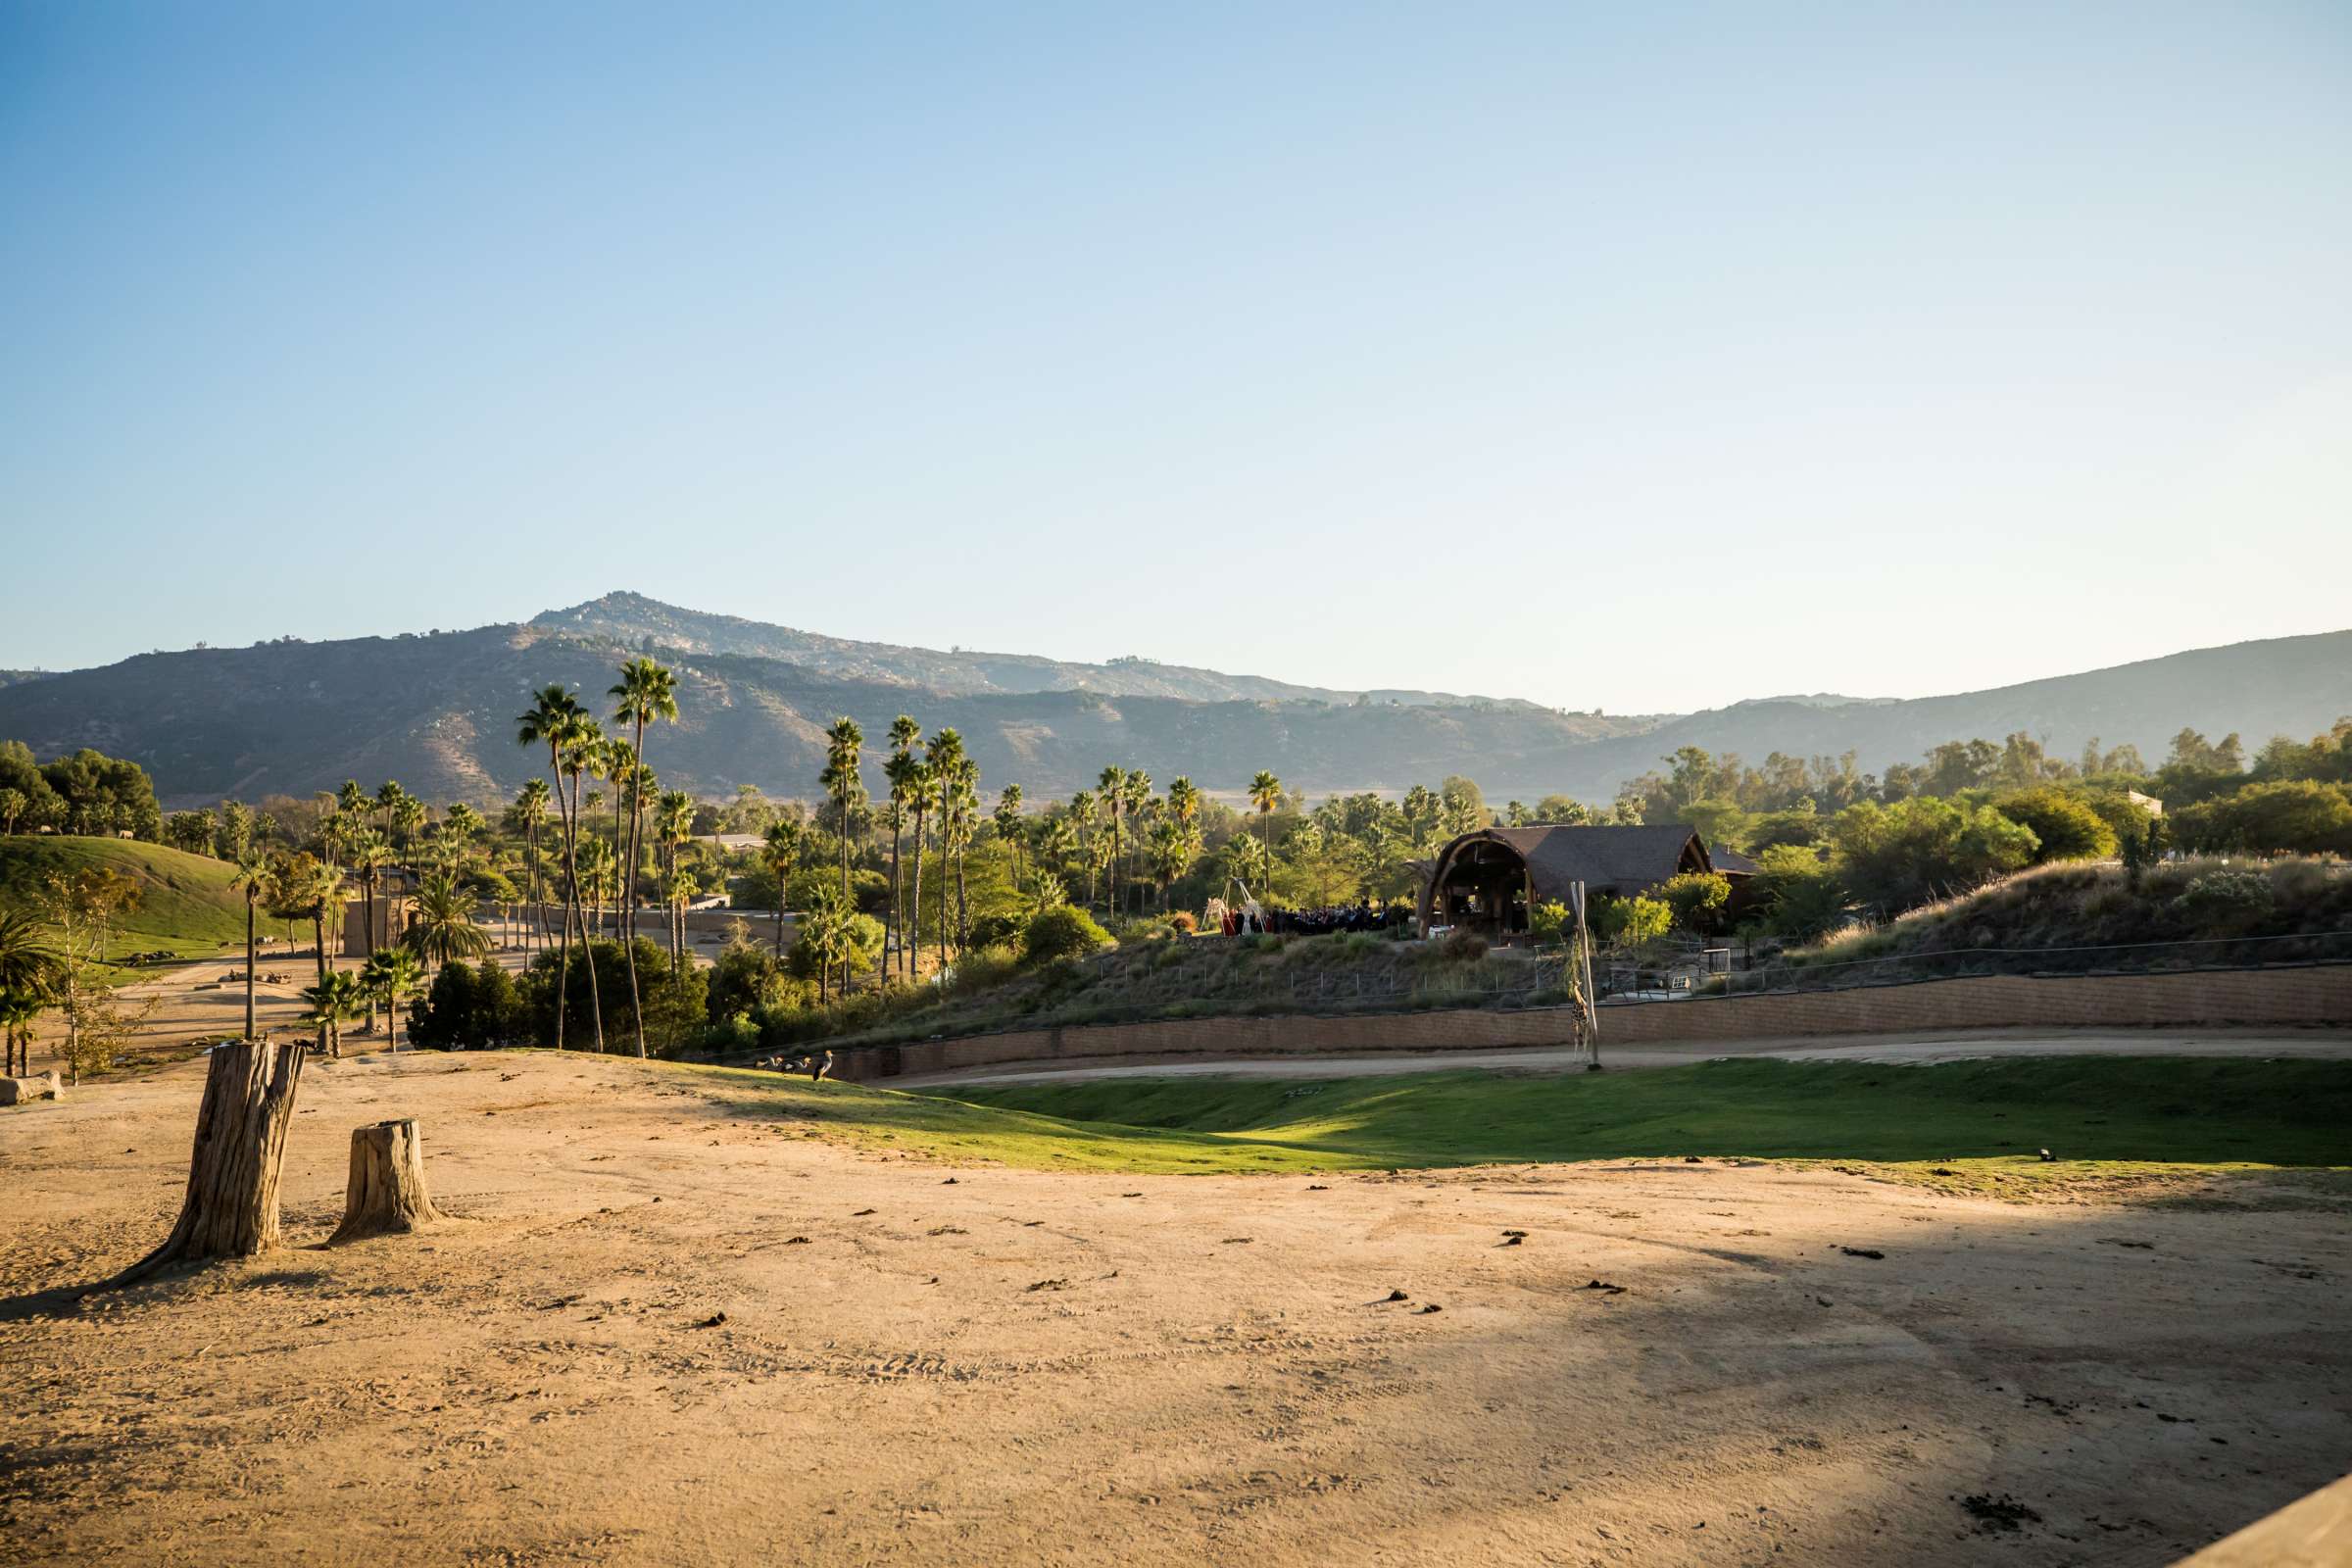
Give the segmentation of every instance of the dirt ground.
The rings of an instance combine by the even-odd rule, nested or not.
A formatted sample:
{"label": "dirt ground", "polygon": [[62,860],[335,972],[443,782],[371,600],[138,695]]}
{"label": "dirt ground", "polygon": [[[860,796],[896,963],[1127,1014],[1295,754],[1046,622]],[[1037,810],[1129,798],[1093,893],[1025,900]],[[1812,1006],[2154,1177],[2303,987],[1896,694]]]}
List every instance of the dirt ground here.
{"label": "dirt ground", "polygon": [[[2352,1240],[2340,1212],[1984,1203],[1780,1165],[1665,1161],[1363,1176],[1140,1178],[948,1167],[830,1143],[787,1119],[729,1108],[689,1073],[614,1058],[415,1054],[309,1065],[287,1157],[287,1250],[76,1302],[69,1293],[131,1261],[164,1234],[179,1200],[202,1071],[194,1062],[0,1113],[0,1560],[56,1563],[614,1563],[2160,1564],[2335,1479],[2352,1453],[2352,1336],[2342,1332]],[[436,1195],[463,1222],[329,1250],[351,1127],[394,1114],[419,1117]]]}

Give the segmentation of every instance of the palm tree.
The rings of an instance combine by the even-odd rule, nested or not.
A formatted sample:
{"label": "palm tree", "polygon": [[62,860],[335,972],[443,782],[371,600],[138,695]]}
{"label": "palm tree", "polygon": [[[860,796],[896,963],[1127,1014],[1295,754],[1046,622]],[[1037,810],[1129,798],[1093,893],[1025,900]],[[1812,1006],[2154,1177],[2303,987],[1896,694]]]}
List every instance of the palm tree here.
{"label": "palm tree", "polygon": [[908,916],[902,923],[902,960],[904,971],[910,982],[914,981],[919,965],[922,914],[922,877],[927,819],[932,806],[933,787],[929,764],[912,759],[910,754],[905,784],[911,800],[913,854]]}
{"label": "palm tree", "polygon": [[791,871],[797,863],[803,833],[803,824],[795,817],[780,817],[764,832],[760,854],[763,863],[775,876],[777,888],[774,917],[774,950],[780,956],[783,951],[783,927],[787,885]]}
{"label": "palm tree", "polygon": [[[666,855],[670,883],[670,933],[671,972],[673,977],[682,971],[682,954],[685,943],[685,906],[694,894],[690,891],[681,896],[680,887],[692,888],[693,878],[680,870],[679,853],[692,839],[696,804],[684,791],[664,792],[657,802],[654,826],[658,840]],[[796,839],[799,823],[792,823]]]}
{"label": "palm tree", "polygon": [[387,948],[370,957],[359,973],[359,983],[369,997],[386,1007],[388,1015],[387,1041],[395,1054],[399,1047],[399,1009],[401,1003],[415,993],[419,982],[416,956],[405,948]]}
{"label": "palm tree", "polygon": [[1093,824],[1096,807],[1096,797],[1091,791],[1080,790],[1072,796],[1067,808],[1067,819],[1072,831],[1076,853],[1087,871],[1087,904],[1090,908],[1094,903],[1095,881],[1095,862],[1090,852],[1091,844],[1090,829]]}
{"label": "palm tree", "polygon": [[492,949],[489,937],[473,919],[473,900],[453,873],[437,872],[426,877],[420,885],[403,942],[425,962],[428,971],[446,967],[451,961],[482,957]]}
{"label": "palm tree", "polygon": [[564,845],[565,908],[561,940],[556,1010],[556,1050],[564,1050],[571,929],[576,903],[576,884],[573,879],[571,814],[563,790],[564,749],[586,714],[580,704],[562,685],[551,685],[534,694],[534,706],[516,719],[518,744],[525,746],[546,744],[559,817],[560,836]]}
{"label": "palm tree", "polygon": [[[850,903],[850,855],[851,815],[855,804],[865,800],[865,791],[859,771],[863,733],[854,719],[844,714],[827,730],[827,760],[819,782],[834,799],[838,816],[837,827],[840,840],[841,890],[844,904]],[[842,978],[845,994],[850,983],[846,968]]]}
{"label": "palm tree", "polygon": [[1104,891],[1107,911],[1115,914],[1117,904],[1117,871],[1121,833],[1121,820],[1125,800],[1126,773],[1122,768],[1114,764],[1104,767],[1099,777],[1097,794],[1108,825],[1110,837],[1110,857]]}
{"label": "palm tree", "polygon": [[1150,855],[1152,873],[1161,885],[1163,915],[1167,910],[1169,886],[1189,865],[1191,858],[1188,827],[1181,819],[1171,814],[1160,818],[1152,827],[1150,840]]}
{"label": "palm tree", "polygon": [[[929,798],[925,803],[936,813],[941,840],[942,873],[941,910],[937,928],[938,946],[944,950],[949,923],[945,878],[951,848],[956,772],[962,764],[965,750],[958,731],[949,726],[934,733],[927,746],[924,778]],[[918,933],[921,913],[919,905],[920,836],[918,832],[918,899],[916,914]]]}
{"label": "palm tree", "polygon": [[1254,776],[1249,788],[1248,797],[1255,807],[1261,820],[1261,829],[1266,853],[1263,863],[1270,880],[1272,855],[1270,814],[1281,801],[1283,792],[1281,782],[1273,772],[1261,769]]}
{"label": "palm tree", "polygon": [[1008,783],[1002,791],[992,818],[1001,837],[1011,849],[1013,856],[1012,879],[1016,886],[1024,873],[1022,862],[1023,835],[1023,819],[1021,815],[1023,793],[1019,783]]}
{"label": "palm tree", "polygon": [[1128,770],[1122,782],[1122,802],[1128,820],[1136,826],[1131,840],[1140,863],[1144,832],[1143,815],[1152,803],[1152,781],[1149,773],[1139,768]]}
{"label": "palm tree", "polygon": [[526,837],[528,859],[528,878],[529,894],[543,943],[546,926],[541,879],[541,865],[537,841],[539,830],[545,819],[550,792],[546,781],[535,777],[526,782],[510,810],[514,821],[520,825]]}
{"label": "palm tree", "polygon": [[912,755],[912,748],[920,739],[920,728],[909,715],[898,715],[887,730],[891,751],[883,771],[889,787],[889,823],[892,831],[890,926],[886,933],[881,961],[883,974],[887,976],[893,933],[902,952],[906,944],[901,866],[902,838],[910,797],[922,766]]}
{"label": "palm tree", "polygon": [[361,974],[350,971],[327,971],[320,976],[317,984],[303,989],[301,996],[308,1005],[304,1018],[318,1027],[321,1049],[330,1059],[340,1059],[341,1025],[360,1015],[365,990]]}
{"label": "palm tree", "polygon": [[5,1025],[6,1075],[29,1074],[29,1049],[33,1022],[49,1004],[64,970],[64,956],[53,946],[47,930],[25,913],[0,908],[0,1025]]}
{"label": "palm tree", "polygon": [[[607,693],[615,700],[614,720],[632,725],[632,751],[638,762],[643,765],[647,725],[657,720],[678,721],[679,713],[675,672],[648,657],[638,657],[619,665],[619,679]],[[642,797],[632,791],[629,845],[625,859],[630,872],[623,898],[632,910],[630,926],[633,935],[633,912],[642,824]]]}
{"label": "palm tree", "polygon": [[256,918],[259,906],[266,900],[272,899],[275,882],[272,863],[256,850],[249,848],[239,855],[229,886],[244,889],[246,913],[244,1040],[256,1040],[255,1007],[255,990],[257,959]]}
{"label": "palm tree", "polygon": [[29,807],[29,800],[21,790],[10,787],[0,789],[0,834],[14,834],[17,821]]}
{"label": "palm tree", "polygon": [[966,755],[959,758],[953,778],[954,801],[952,812],[947,819],[953,830],[952,847],[954,853],[956,896],[956,954],[959,960],[968,946],[969,926],[965,874],[967,854],[976,836],[980,803],[980,771],[976,760]]}

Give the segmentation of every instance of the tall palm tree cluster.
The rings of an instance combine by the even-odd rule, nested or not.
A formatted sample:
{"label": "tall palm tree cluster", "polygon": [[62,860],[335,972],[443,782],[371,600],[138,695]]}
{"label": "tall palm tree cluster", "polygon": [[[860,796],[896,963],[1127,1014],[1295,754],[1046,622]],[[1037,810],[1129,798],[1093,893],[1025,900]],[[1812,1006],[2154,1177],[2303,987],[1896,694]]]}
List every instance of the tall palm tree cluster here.
{"label": "tall palm tree cluster", "polygon": [[[679,792],[660,792],[657,777],[645,760],[650,724],[679,718],[675,673],[649,657],[625,661],[609,692],[614,724],[627,726],[628,736],[607,733],[602,722],[564,687],[553,684],[535,694],[532,708],[516,718],[518,745],[547,748],[550,789],[525,788],[512,811],[531,837],[533,904],[545,939],[546,908],[540,901],[536,839],[550,798],[555,804],[561,856],[562,927],[559,939],[555,1046],[564,1049],[572,947],[576,938],[588,969],[591,1020],[597,1050],[606,1050],[601,985],[587,943],[610,898],[612,939],[619,945],[629,988],[635,1054],[648,1055],[635,944],[638,916],[643,903],[645,831],[649,814],[667,868],[663,878],[673,970],[683,962],[683,908],[694,895],[677,859],[676,849],[691,837],[693,803]],[[600,801],[582,790],[589,776],[611,783],[613,819],[610,843],[583,835],[584,813]]]}

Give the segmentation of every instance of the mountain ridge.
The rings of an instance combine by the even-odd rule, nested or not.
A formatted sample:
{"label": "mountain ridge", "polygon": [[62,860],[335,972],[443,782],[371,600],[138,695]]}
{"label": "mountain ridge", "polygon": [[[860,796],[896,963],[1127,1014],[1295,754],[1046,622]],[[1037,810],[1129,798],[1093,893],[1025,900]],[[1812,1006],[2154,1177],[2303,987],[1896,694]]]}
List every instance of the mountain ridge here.
{"label": "mountain ridge", "polygon": [[[1855,754],[1874,772],[1944,741],[2029,732],[2067,755],[2095,734],[2106,747],[2132,742],[2155,762],[2179,728],[2241,733],[2251,747],[2276,732],[2305,738],[2352,711],[2352,630],[2193,650],[2096,670],[1933,698],[1821,703],[1820,698],[1754,701],[1658,720],[1609,719],[1520,704],[1334,703],[1315,697],[1204,700],[1073,688],[960,693],[839,675],[780,658],[718,652],[666,654],[679,670],[681,722],[653,730],[647,760],[669,785],[721,796],[746,783],[780,796],[811,797],[830,719],[848,712],[865,728],[870,763],[895,713],[960,729],[991,787],[1017,781],[1034,801],[1089,786],[1104,763],[1143,768],[1161,781],[1185,772],[1206,790],[1240,790],[1260,767],[1310,793],[1401,788],[1461,772],[1497,800],[1558,792],[1600,801],[1685,744],[1759,761],[1771,751],[1801,757]],[[515,745],[514,720],[541,685],[565,683],[601,711],[624,640],[530,621],[458,631],[152,654],[0,688],[0,736],[24,740],[44,759],[87,745],[140,761],[169,805],[330,789],[345,778],[397,778],[428,798],[491,803],[508,797],[545,761]]]}

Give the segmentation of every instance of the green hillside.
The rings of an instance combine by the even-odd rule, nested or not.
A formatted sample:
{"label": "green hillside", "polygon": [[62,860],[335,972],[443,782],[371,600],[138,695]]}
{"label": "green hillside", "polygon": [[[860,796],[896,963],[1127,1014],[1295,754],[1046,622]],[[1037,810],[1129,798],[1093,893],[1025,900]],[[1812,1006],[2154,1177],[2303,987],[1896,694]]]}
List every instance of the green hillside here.
{"label": "green hillside", "polygon": [[137,906],[126,916],[109,956],[163,950],[183,957],[209,956],[242,944],[246,930],[243,893],[228,887],[235,868],[227,862],[157,845],[107,838],[20,834],[0,838],[0,906],[39,910],[39,894],[49,875],[103,865],[132,879],[141,889]]}

